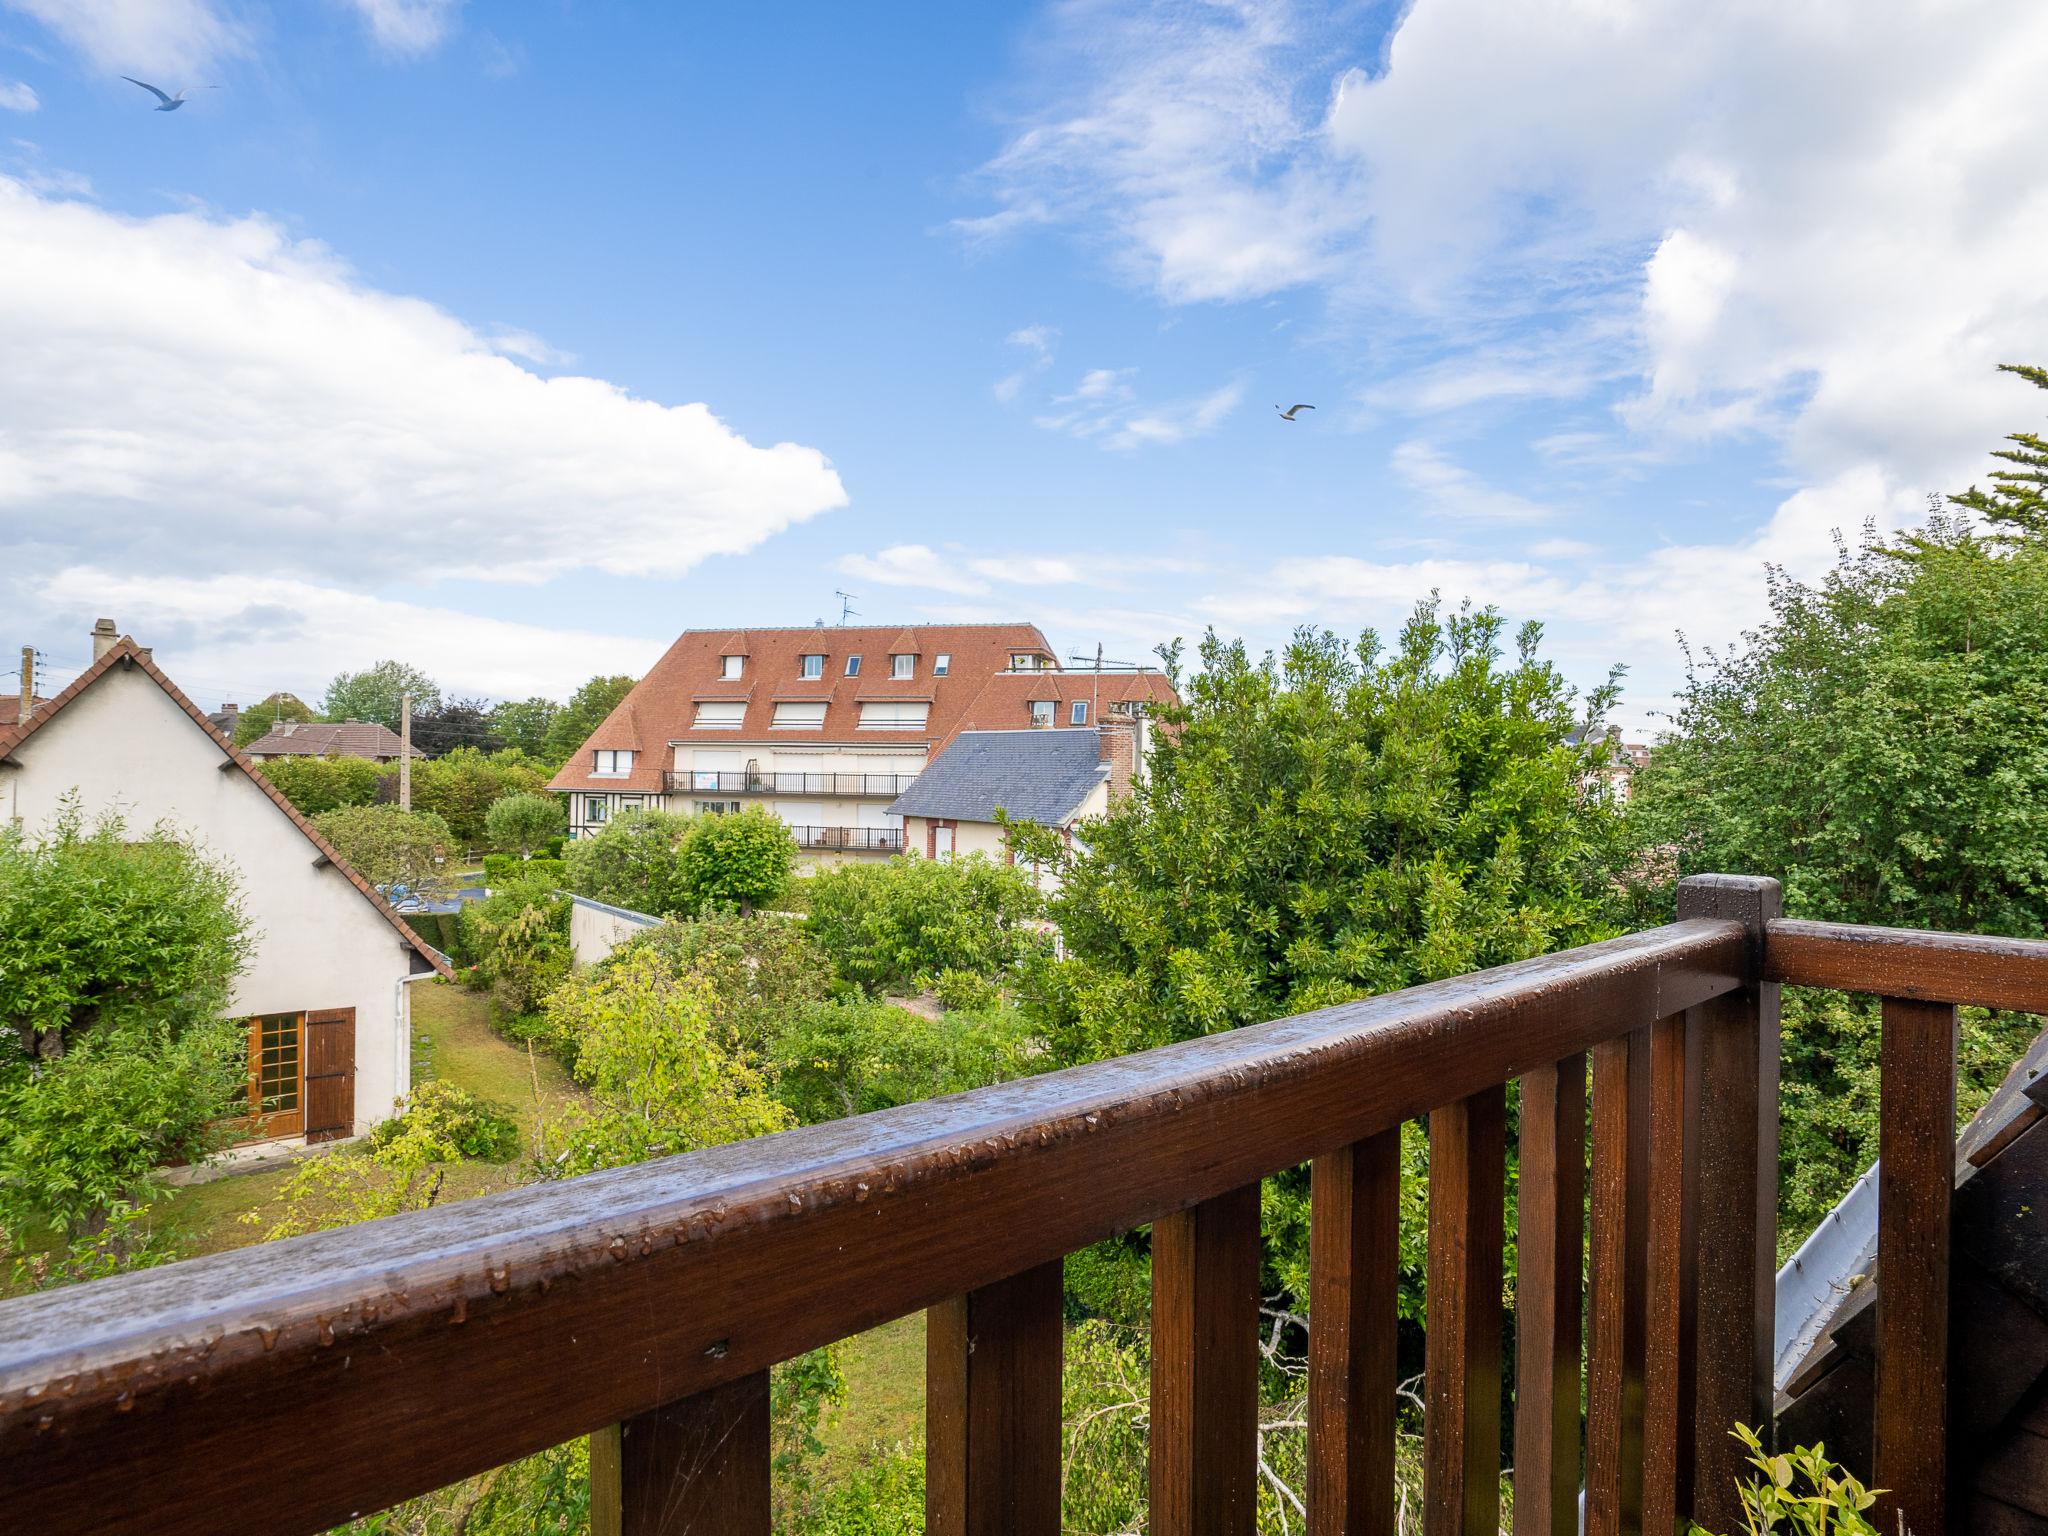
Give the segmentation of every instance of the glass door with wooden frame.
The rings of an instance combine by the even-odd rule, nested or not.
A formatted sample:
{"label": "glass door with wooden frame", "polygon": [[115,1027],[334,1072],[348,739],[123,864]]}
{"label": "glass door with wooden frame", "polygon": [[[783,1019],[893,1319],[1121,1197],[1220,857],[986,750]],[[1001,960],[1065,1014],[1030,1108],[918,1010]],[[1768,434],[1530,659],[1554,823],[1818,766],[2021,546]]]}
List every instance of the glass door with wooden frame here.
{"label": "glass door with wooden frame", "polygon": [[304,1099],[304,1013],[289,1013],[255,1017],[248,1021],[247,1122],[261,1138],[301,1135],[305,1122]]}

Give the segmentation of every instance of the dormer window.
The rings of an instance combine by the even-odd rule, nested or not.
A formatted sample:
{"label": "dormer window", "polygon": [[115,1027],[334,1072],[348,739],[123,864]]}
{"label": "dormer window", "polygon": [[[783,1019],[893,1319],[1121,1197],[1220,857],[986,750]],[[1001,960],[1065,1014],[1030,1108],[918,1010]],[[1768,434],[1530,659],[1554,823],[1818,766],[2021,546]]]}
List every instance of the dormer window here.
{"label": "dormer window", "polygon": [[1034,653],[1015,653],[1009,658],[1012,671],[1035,671],[1043,669],[1043,658]]}
{"label": "dormer window", "polygon": [[726,680],[736,680],[741,678],[743,673],[744,657],[739,655],[726,655],[721,658],[722,662],[721,679]]}
{"label": "dormer window", "polygon": [[935,660],[934,671],[934,676],[945,676],[949,674],[950,668],[950,653],[938,653]]}
{"label": "dormer window", "polygon": [[1035,700],[1030,703],[1030,723],[1033,728],[1047,728],[1053,726],[1055,719],[1055,700]]}
{"label": "dormer window", "polygon": [[916,657],[915,653],[892,654],[892,679],[911,679],[914,675]]}
{"label": "dormer window", "polygon": [[594,752],[595,763],[592,776],[627,776],[632,770],[634,752],[630,750],[600,750]]}
{"label": "dormer window", "polygon": [[860,676],[862,658],[860,654],[851,654],[846,658],[845,669],[845,676],[851,678]]}
{"label": "dormer window", "polygon": [[818,679],[823,677],[825,657],[820,653],[803,654],[800,659],[800,676],[805,679]]}
{"label": "dormer window", "polygon": [[1070,720],[1071,725],[1078,727],[1087,725],[1089,705],[1087,701],[1076,700],[1071,703]]}

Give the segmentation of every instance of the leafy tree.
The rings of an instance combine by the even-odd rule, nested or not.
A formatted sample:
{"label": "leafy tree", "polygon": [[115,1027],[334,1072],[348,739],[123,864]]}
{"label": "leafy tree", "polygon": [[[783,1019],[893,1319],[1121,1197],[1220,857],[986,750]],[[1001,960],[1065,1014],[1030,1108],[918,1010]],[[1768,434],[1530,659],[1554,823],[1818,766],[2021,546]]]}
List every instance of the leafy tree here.
{"label": "leafy tree", "polygon": [[570,904],[543,881],[519,881],[496,889],[483,900],[464,903],[458,918],[463,949],[475,960],[465,978],[474,985],[489,987],[494,1003],[513,1017],[530,1014],[570,970],[572,960],[569,933]]}
{"label": "leafy tree", "polygon": [[689,921],[671,921],[628,940],[614,956],[628,949],[650,949],[677,974],[699,976],[711,986],[712,1023],[724,1047],[758,1065],[805,1009],[825,998],[830,968],[800,922],[772,914],[739,915],[715,911]]}
{"label": "leafy tree", "polygon": [[551,699],[535,696],[525,700],[500,702],[489,711],[488,722],[506,746],[520,750],[537,759],[548,758],[548,732],[563,707]]}
{"label": "leafy tree", "polygon": [[695,910],[688,884],[682,872],[679,851],[692,819],[685,815],[657,810],[634,810],[612,818],[598,833],[571,841],[564,849],[565,874],[570,890],[591,899],[660,917]]}
{"label": "leafy tree", "polygon": [[[1938,514],[1923,531],[1891,547],[1868,537],[1815,586],[1772,576],[1772,618],[1735,648],[1695,664],[1677,702],[1675,734],[1637,777],[1629,824],[1640,846],[1668,854],[1642,863],[1646,871],[1758,873],[1780,879],[1788,915],[1845,922],[2038,936],[2048,927],[2048,539],[2030,533],[1988,540]],[[1877,1152],[1878,1019],[1870,1001],[1793,990],[1786,993],[1781,1142],[1781,1240],[1788,1246],[1804,1235]],[[1964,1009],[1957,1098],[1965,1116],[1979,1106],[2033,1034],[2034,1020]],[[1669,912],[1669,883],[1646,877],[1640,891],[1645,912]]]}
{"label": "leafy tree", "polygon": [[499,852],[518,853],[524,861],[563,835],[566,823],[564,805],[559,797],[545,792],[524,791],[504,795],[492,802],[485,815],[485,836],[490,845]]}
{"label": "leafy tree", "polygon": [[551,721],[547,729],[545,759],[556,766],[566,762],[632,690],[637,680],[621,675],[594,677],[577,690]]}
{"label": "leafy tree", "polygon": [[[1978,514],[1994,527],[2010,536],[2038,538],[2048,534],[2048,439],[2037,433],[2022,432],[2009,435],[2010,448],[1994,451],[1994,456],[2008,466],[1991,471],[1991,490],[1985,491],[1973,486],[1967,492],[1949,499],[1956,505]],[[2048,368],[2006,364],[2000,370],[2015,374],[2039,388],[2048,389]]]}
{"label": "leafy tree", "polygon": [[[1587,783],[1604,750],[1573,741],[1580,700],[1539,653],[1540,629],[1525,625],[1512,664],[1503,664],[1500,617],[1490,609],[1443,614],[1434,599],[1419,606],[1390,651],[1370,631],[1352,648],[1327,633],[1301,632],[1279,661],[1252,662],[1241,645],[1205,638],[1200,673],[1184,683],[1186,706],[1163,711],[1148,775],[1075,845],[1025,849],[1058,863],[1064,885],[1052,904],[1069,956],[1037,968],[1035,999],[1061,1061],[1092,1060],[1541,954],[1607,936],[1602,904],[1619,852],[1617,814]],[[1612,683],[1586,701],[1596,721],[1612,697]]]}
{"label": "leafy tree", "polygon": [[174,1035],[223,1013],[252,944],[233,866],[212,858],[165,823],[133,841],[121,816],[108,812],[88,827],[75,797],[68,797],[44,837],[33,842],[20,828],[0,827],[0,1017],[9,1034],[0,1044],[0,1071],[17,1061],[56,1059],[94,1028],[132,1023],[163,1027]]}
{"label": "leafy tree", "polygon": [[491,754],[506,745],[492,722],[489,707],[481,698],[445,698],[427,709],[414,708],[413,745],[430,757],[438,757],[460,746]]}
{"label": "leafy tree", "polygon": [[754,808],[735,815],[709,815],[694,817],[678,849],[679,871],[693,906],[737,907],[744,915],[771,902],[789,886],[795,864],[796,844],[788,825],[770,811]]}
{"label": "leafy tree", "polygon": [[376,804],[387,769],[370,759],[332,754],[325,757],[274,758],[257,764],[258,769],[302,814],[311,817],[342,807]]}
{"label": "leafy tree", "polygon": [[437,758],[414,763],[412,775],[413,808],[439,815],[448,825],[457,842],[464,848],[482,846],[488,841],[487,818],[492,805],[508,795],[541,793],[548,777],[543,768],[512,749],[488,754],[471,746],[459,746]]}
{"label": "leafy tree", "polygon": [[1043,1047],[1028,1021],[1015,1009],[948,1013],[934,1020],[899,1006],[856,997],[807,1007],[775,1041],[771,1064],[777,1095],[804,1124],[859,1114],[1026,1076],[1038,1066]]}
{"label": "leafy tree", "polygon": [[398,660],[384,660],[363,671],[338,673],[328,685],[322,705],[327,719],[381,723],[395,731],[400,729],[400,695],[409,693],[411,706],[416,714],[431,713],[441,706],[441,693],[438,685],[420,669]]}
{"label": "leafy tree", "polygon": [[313,827],[370,883],[381,888],[402,886],[417,897],[436,894],[443,885],[446,860],[456,852],[455,840],[445,821],[431,812],[403,811],[391,805],[342,808],[313,818]]}
{"label": "leafy tree", "polygon": [[542,1169],[548,1176],[561,1177],[766,1134],[793,1124],[793,1117],[771,1094],[761,1074],[723,1044],[713,1023],[715,1009],[711,983],[700,975],[680,975],[652,948],[627,946],[606,965],[573,975],[550,995],[546,1008],[552,1027],[576,1043],[573,1072],[591,1093],[590,1109],[573,1108],[546,1128]]}
{"label": "leafy tree", "polygon": [[851,864],[820,873],[804,884],[811,908],[810,932],[845,980],[868,991],[922,985],[948,969],[992,977],[1009,973],[1026,955],[1047,948],[1045,938],[1033,925],[1043,906],[1038,892],[1024,872],[976,855],[944,862],[911,857],[870,864]]}
{"label": "leafy tree", "polygon": [[249,708],[238,713],[233,739],[236,746],[246,746],[266,735],[274,724],[280,721],[311,722],[322,718],[313,708],[290,692],[275,692]]}

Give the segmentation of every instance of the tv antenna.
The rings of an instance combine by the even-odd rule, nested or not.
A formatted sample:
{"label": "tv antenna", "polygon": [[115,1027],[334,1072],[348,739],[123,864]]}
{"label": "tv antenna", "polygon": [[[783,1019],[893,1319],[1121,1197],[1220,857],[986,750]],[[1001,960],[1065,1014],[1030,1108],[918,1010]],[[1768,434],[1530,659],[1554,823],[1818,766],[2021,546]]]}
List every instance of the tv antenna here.
{"label": "tv antenna", "polygon": [[859,612],[851,608],[851,603],[857,595],[835,589],[834,595],[841,600],[841,613],[838,621],[839,625],[844,626],[850,617],[859,616]]}
{"label": "tv antenna", "polygon": [[1138,670],[1138,663],[1105,659],[1102,645],[1098,643],[1093,657],[1082,655],[1072,655],[1068,657],[1069,662],[1088,666],[1097,673],[1107,670]]}

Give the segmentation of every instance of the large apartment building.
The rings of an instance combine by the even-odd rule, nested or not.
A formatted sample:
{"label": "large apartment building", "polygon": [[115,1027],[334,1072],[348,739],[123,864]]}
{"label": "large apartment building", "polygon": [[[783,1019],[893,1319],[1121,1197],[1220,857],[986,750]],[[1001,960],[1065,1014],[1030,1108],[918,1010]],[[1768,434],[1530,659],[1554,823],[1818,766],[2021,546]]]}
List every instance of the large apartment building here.
{"label": "large apartment building", "polygon": [[903,819],[890,806],[959,731],[1090,726],[1102,718],[1135,717],[1175,694],[1157,671],[1066,672],[1036,625],[986,624],[700,630],[685,632],[556,776],[550,787],[567,795],[571,836],[583,836],[625,810],[644,808],[715,814],[764,805],[790,825],[800,847],[815,862],[904,851]]}

